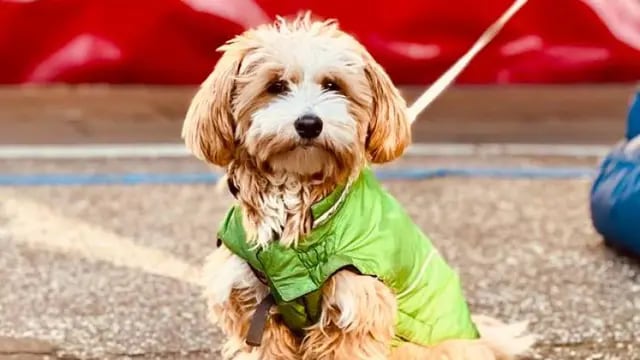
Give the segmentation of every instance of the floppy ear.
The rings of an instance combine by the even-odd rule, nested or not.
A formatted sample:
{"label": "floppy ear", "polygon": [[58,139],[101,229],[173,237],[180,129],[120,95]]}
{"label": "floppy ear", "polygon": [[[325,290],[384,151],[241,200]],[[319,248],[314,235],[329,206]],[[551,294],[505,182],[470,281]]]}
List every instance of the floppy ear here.
{"label": "floppy ear", "polygon": [[407,111],[406,103],[383,68],[369,55],[369,54],[365,54],[365,72],[372,94],[372,100],[370,120],[368,128],[367,151],[373,163],[384,163],[394,160],[402,154],[411,141],[411,131]]}
{"label": "floppy ear", "polygon": [[242,56],[237,52],[226,51],[219,60],[213,71],[202,84],[192,100],[183,123],[182,136],[188,149],[198,158],[219,166],[226,166],[233,158],[235,145],[234,134],[235,125],[231,110],[232,94],[237,73]]}

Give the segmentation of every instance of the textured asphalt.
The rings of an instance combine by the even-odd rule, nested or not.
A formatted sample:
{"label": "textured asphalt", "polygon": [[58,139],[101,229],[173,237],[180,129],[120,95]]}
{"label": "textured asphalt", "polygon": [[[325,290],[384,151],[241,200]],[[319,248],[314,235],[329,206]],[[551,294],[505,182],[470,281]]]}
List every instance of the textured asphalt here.
{"label": "textured asphalt", "polygon": [[[207,324],[204,303],[196,283],[199,266],[213,247],[217,224],[231,200],[228,195],[216,193],[212,184],[194,185],[80,186],[0,187],[0,359],[65,358],[216,359],[220,335]],[[421,181],[390,181],[384,182],[460,273],[473,311],[493,315],[508,321],[529,320],[531,330],[540,336],[531,359],[640,359],[640,263],[607,249],[590,224],[588,208],[589,179],[531,180],[446,178]],[[0,173],[37,173],[151,171],[203,171],[205,167],[191,160],[113,160],[105,161],[0,161]],[[525,166],[594,165],[595,159],[573,160],[512,158],[508,159],[406,159],[394,166],[477,164]]]}

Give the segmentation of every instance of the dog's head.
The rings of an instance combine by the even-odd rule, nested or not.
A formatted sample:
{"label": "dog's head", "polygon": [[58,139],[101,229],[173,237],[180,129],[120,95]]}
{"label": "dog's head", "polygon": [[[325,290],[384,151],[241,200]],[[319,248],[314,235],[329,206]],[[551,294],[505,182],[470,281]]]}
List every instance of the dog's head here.
{"label": "dog's head", "polygon": [[204,82],[193,99],[186,116],[182,133],[188,148],[199,158],[218,166],[226,166],[232,161],[253,161],[258,168],[304,175],[350,172],[367,160],[376,163],[388,162],[400,156],[410,141],[410,131],[405,102],[384,70],[354,38],[338,29],[336,21],[314,21],[307,12],[291,22],[280,18],[273,24],[251,29],[231,40],[219,49],[223,54],[213,71]]}

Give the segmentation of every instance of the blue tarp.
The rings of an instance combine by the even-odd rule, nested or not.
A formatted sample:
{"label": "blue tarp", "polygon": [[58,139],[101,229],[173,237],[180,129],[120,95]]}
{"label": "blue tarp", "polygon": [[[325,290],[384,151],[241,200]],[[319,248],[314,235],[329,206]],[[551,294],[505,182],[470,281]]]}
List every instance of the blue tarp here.
{"label": "blue tarp", "polygon": [[627,140],[629,140],[637,136],[640,136],[640,90],[636,95],[632,104],[630,108],[629,113],[627,124],[627,132],[626,136]]}
{"label": "blue tarp", "polygon": [[627,139],[616,146],[604,160],[601,165],[599,173],[592,186],[590,203],[592,220],[595,228],[604,238],[607,243],[615,247],[640,256],[640,146],[629,146],[630,142],[638,144],[640,134],[640,91],[631,106],[629,113],[627,132]]}

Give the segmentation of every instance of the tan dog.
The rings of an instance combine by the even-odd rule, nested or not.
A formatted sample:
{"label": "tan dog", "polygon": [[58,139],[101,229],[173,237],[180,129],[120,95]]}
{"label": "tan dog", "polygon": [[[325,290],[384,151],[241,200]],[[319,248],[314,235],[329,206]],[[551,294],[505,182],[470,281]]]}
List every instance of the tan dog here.
{"label": "tan dog", "polygon": [[[266,247],[277,237],[282,247],[295,247],[312,229],[311,206],[356,175],[369,163],[386,163],[399,157],[410,143],[411,135],[405,102],[383,69],[355,39],[340,30],[334,21],[314,21],[307,14],[289,22],[281,18],[273,25],[266,25],[247,31],[220,48],[223,54],[211,75],[206,79],[192,101],[183,128],[183,137],[188,147],[198,158],[224,168],[242,211],[242,222],[248,238],[255,247]],[[509,359],[526,350],[532,343],[531,337],[520,337],[524,326],[507,326],[489,318],[475,318],[481,337],[476,340],[452,339],[430,347],[409,343],[392,348],[397,312],[397,300],[394,292],[381,281],[346,270],[337,271],[323,286],[320,321],[306,329],[303,335],[295,335],[276,315],[267,318],[261,345],[253,348],[244,342],[258,303],[269,293],[269,287],[257,277],[247,263],[222,245],[208,259],[205,268],[205,281],[212,319],[228,338],[222,352],[225,358],[248,359],[442,359],[460,360]]]}

